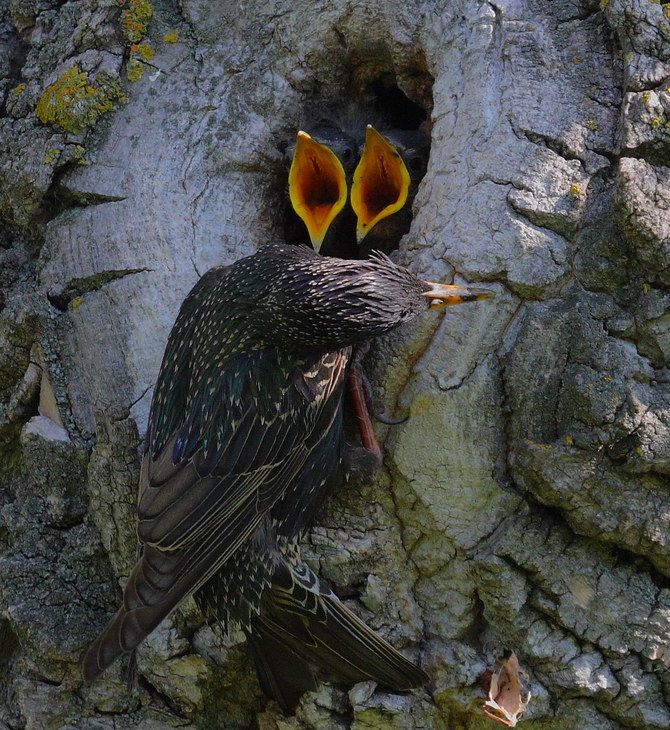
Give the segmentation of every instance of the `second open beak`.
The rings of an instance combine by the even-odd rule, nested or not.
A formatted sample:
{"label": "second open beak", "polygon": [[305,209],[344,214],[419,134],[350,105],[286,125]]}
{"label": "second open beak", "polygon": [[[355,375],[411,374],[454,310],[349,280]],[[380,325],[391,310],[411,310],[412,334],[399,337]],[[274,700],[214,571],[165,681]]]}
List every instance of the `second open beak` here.
{"label": "second open beak", "polygon": [[393,145],[370,125],[368,125],[364,150],[359,163],[354,173],[351,194],[351,205],[357,217],[356,237],[359,244],[374,226],[380,221],[398,211],[405,205],[409,193],[410,177],[402,157]]}

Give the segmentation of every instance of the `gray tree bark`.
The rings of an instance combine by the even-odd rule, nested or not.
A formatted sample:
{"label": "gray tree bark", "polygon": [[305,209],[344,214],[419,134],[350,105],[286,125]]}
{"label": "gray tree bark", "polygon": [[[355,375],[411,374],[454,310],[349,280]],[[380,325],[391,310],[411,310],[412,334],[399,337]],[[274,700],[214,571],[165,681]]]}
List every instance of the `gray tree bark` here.
{"label": "gray tree bark", "polygon": [[[347,2],[162,0],[152,8],[146,0],[8,0],[0,6],[0,313],[0,729],[78,728],[447,729],[492,727],[480,710],[485,694],[477,680],[504,648],[514,649],[529,674],[532,697],[523,722],[530,729],[670,728],[670,540],[670,7],[646,0],[453,0]],[[386,467],[373,482],[345,487],[330,502],[304,544],[307,556],[361,617],[430,672],[431,686],[401,697],[360,684],[348,692],[326,686],[303,699],[295,718],[285,718],[261,695],[241,636],[224,637],[188,604],[163,624],[139,650],[140,684],[128,695],[119,663],[92,686],[82,686],[79,658],[115,607],[134,555],[134,506],[140,441],[165,340],[182,298],[202,273],[281,237],[286,171],[276,147],[321,106],[369,101],[371,83],[382,78],[432,113],[430,166],[416,197],[411,231],[401,242],[399,259],[425,278],[491,282],[496,300],[447,312],[378,342],[371,361],[375,385],[388,409],[411,414],[404,425],[381,429]]]}

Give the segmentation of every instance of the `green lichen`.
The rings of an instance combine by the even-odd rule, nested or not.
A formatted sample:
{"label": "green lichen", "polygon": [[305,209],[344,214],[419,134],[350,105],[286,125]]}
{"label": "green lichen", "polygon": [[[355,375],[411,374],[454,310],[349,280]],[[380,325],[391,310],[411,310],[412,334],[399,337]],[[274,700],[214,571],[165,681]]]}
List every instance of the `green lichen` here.
{"label": "green lichen", "polygon": [[71,151],[70,159],[80,165],[86,165],[87,163],[85,156],[86,151],[84,147],[80,145],[75,145]]}
{"label": "green lichen", "polygon": [[61,150],[57,148],[49,149],[46,154],[44,159],[44,163],[48,165],[52,164],[54,162],[59,158],[61,154]]}
{"label": "green lichen", "polygon": [[44,91],[39,100],[35,112],[42,123],[49,124],[73,133],[78,133],[93,125],[99,116],[113,110],[115,102],[125,102],[125,98],[117,80],[106,73],[102,72],[97,75],[94,86],[90,83],[86,74],[80,72],[79,67],[75,65]]}
{"label": "green lichen", "polygon": [[600,1],[599,5],[601,10],[604,10],[609,4],[610,0],[600,0]]}
{"label": "green lichen", "polygon": [[127,41],[132,44],[138,43],[146,35],[148,22],[153,14],[153,7],[149,0],[120,0],[119,4],[125,7],[121,15],[121,23],[124,35]]}
{"label": "green lichen", "polygon": [[27,179],[22,179],[12,184],[0,176],[0,218],[4,218],[20,225],[27,225],[31,223],[43,200],[43,191]]}
{"label": "green lichen", "polygon": [[586,121],[586,125],[589,130],[591,131],[595,131],[599,128],[595,120],[591,119],[590,119]]}
{"label": "green lichen", "polygon": [[144,64],[139,61],[135,59],[130,59],[128,63],[127,72],[127,81],[134,83],[139,81],[143,74],[144,70]]}

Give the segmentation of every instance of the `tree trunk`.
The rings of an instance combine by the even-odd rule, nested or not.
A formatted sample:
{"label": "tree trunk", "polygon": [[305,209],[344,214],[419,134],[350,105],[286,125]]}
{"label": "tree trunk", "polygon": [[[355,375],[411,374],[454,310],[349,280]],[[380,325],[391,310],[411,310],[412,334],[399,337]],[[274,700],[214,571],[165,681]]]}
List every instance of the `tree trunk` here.
{"label": "tree trunk", "polygon": [[[0,13],[0,257],[0,730],[57,728],[470,729],[493,727],[480,708],[486,697],[479,680],[505,648],[514,650],[529,675],[532,698],[523,720],[528,729],[670,728],[668,663],[670,659],[670,370],[670,9],[648,0],[576,0],[264,2],[109,0],[5,0]],[[287,172],[280,149],[319,109],[384,102],[388,108],[416,104],[431,116],[431,156],[398,258],[428,280],[486,281],[498,294],[491,302],[449,310],[379,341],[367,363],[387,411],[410,415],[404,425],[379,428],[386,464],[374,482],[342,487],[305,541],[304,553],[355,611],[397,647],[421,662],[433,680],[427,689],[394,696],[363,683],[349,692],[326,686],[303,699],[294,718],[284,718],[259,690],[243,638],[206,624],[190,602],[168,619],[140,648],[138,685],[128,694],[121,661],[90,687],[81,683],[80,656],[115,608],[135,553],[134,510],[139,446],[166,337],[184,295],[209,266],[228,263],[283,235]]]}

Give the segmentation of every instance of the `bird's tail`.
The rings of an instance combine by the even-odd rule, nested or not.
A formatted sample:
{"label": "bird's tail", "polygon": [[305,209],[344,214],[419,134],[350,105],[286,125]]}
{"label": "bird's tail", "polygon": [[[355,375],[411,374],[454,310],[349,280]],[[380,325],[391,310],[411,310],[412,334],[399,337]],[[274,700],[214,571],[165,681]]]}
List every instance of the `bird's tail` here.
{"label": "bird's tail", "polygon": [[262,613],[254,619],[250,639],[259,680],[265,692],[274,698],[285,711],[292,711],[301,693],[317,686],[310,666],[315,666],[328,676],[350,683],[372,680],[387,688],[401,691],[424,685],[428,680],[427,675],[355,616],[331,591],[320,584],[317,576],[304,564],[293,566],[283,563],[273,577],[273,584],[265,593]]}

